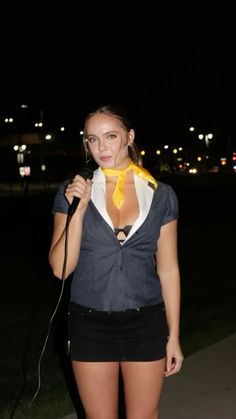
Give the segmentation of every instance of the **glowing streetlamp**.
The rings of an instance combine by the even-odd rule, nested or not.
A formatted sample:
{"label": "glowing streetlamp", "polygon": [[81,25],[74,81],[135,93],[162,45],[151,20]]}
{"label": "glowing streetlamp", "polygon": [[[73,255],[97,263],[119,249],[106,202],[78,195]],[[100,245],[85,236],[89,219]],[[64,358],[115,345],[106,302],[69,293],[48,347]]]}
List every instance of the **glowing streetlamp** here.
{"label": "glowing streetlamp", "polygon": [[23,145],[14,145],[13,149],[17,152],[17,163],[19,164],[23,164],[24,162],[24,153],[26,149],[27,148],[25,144],[21,144]]}
{"label": "glowing streetlamp", "polygon": [[213,139],[213,135],[212,133],[209,133],[205,134],[199,134],[198,137],[200,140],[203,140],[204,138],[206,146],[209,147],[210,143],[210,139],[211,140]]}

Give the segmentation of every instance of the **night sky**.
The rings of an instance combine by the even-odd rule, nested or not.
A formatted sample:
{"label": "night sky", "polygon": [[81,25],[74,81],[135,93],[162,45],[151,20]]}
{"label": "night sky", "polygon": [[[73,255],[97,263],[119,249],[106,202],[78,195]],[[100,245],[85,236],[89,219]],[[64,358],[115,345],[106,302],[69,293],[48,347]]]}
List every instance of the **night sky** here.
{"label": "night sky", "polygon": [[34,18],[27,17],[19,7],[20,19],[12,21],[8,14],[8,23],[14,26],[14,35],[5,28],[1,54],[1,87],[0,109],[14,109],[23,102],[32,107],[43,109],[49,124],[67,123],[73,125],[81,122],[88,111],[101,104],[111,101],[120,101],[126,106],[138,130],[149,137],[171,135],[184,130],[191,125],[196,125],[204,129],[235,133],[236,59],[236,24],[235,13],[226,8],[210,11],[194,9],[194,3],[191,10],[176,10],[166,11],[162,14],[147,7],[137,10],[127,11],[125,5],[109,3],[105,9],[109,16],[105,16],[102,10],[91,5],[92,10],[75,11],[71,8],[57,10],[53,13],[42,7],[40,15],[36,21],[36,9],[28,11]]}

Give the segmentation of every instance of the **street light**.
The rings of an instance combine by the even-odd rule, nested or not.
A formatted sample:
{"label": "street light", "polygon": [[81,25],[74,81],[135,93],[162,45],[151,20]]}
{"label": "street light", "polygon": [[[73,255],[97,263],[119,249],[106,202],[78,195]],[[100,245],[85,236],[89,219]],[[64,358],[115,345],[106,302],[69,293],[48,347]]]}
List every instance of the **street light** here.
{"label": "street light", "polygon": [[26,149],[27,148],[25,144],[21,144],[23,145],[14,145],[13,149],[17,152],[17,163],[19,164],[23,164],[24,162],[24,153]]}
{"label": "street light", "polygon": [[213,138],[213,134],[211,133],[207,133],[209,134],[200,134],[199,133],[198,138],[201,140],[205,139],[205,143],[208,148],[210,144],[210,140],[214,139]]}

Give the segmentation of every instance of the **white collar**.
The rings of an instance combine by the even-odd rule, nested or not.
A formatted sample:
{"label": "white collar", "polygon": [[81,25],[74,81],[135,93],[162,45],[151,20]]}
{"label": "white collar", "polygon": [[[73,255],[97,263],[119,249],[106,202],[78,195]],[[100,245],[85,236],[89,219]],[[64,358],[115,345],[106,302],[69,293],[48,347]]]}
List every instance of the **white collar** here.
{"label": "white collar", "polygon": [[[154,190],[149,186],[147,181],[143,179],[134,173],[134,180],[138,203],[139,205],[139,215],[132,227],[125,241],[132,236],[143,223],[147,216],[152,202]],[[92,188],[91,195],[91,199],[100,214],[109,225],[114,231],[114,227],[106,209],[106,187],[105,176],[100,167],[94,171]]]}

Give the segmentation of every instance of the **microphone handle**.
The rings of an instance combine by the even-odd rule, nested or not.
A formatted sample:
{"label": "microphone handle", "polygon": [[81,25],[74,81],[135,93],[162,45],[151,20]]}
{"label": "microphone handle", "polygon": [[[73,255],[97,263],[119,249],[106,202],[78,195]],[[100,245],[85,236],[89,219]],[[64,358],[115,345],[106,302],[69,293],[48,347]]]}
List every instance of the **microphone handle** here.
{"label": "microphone handle", "polygon": [[[87,166],[85,166],[78,172],[78,176],[79,175],[85,179],[92,179],[93,177],[93,171],[91,167]],[[73,200],[68,209],[68,214],[71,218],[72,217],[80,201],[80,198],[75,196],[74,195]]]}
{"label": "microphone handle", "polygon": [[78,205],[80,201],[80,198],[75,196],[74,195],[73,200],[68,209],[68,214],[71,218],[73,216],[74,212],[75,212]]}

